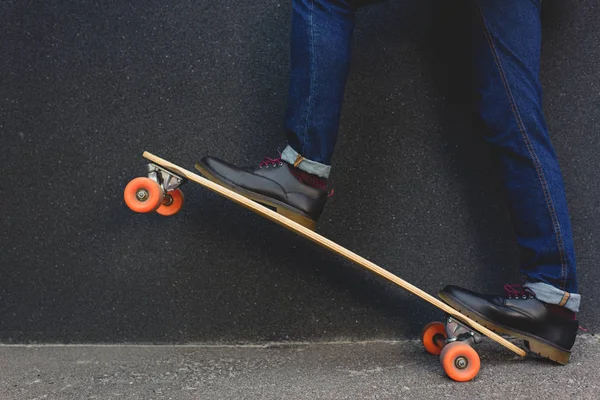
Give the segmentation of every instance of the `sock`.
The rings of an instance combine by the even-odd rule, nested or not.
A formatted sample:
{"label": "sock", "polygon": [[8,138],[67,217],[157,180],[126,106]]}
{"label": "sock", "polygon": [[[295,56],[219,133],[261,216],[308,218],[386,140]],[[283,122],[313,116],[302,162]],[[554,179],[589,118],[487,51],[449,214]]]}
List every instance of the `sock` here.
{"label": "sock", "polygon": [[293,165],[288,165],[290,172],[301,182],[307,185],[320,190],[325,190],[327,187],[327,179],[311,174],[299,169],[292,166]]}

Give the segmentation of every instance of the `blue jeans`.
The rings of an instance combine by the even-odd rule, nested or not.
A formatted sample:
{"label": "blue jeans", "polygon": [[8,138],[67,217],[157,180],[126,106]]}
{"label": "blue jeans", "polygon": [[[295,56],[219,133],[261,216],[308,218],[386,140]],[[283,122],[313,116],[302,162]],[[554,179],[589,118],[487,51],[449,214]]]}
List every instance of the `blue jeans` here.
{"label": "blue jeans", "polygon": [[[577,292],[576,265],[573,241],[563,181],[556,154],[551,143],[542,108],[542,91],[539,76],[541,40],[540,0],[473,0],[473,41],[474,85],[478,100],[476,107],[485,125],[484,136],[498,162],[506,191],[521,255],[521,271],[527,278],[527,284],[543,302],[563,305],[577,313],[581,297]],[[289,96],[285,119],[285,126],[288,143],[281,156],[285,161],[297,164],[301,170],[327,178],[337,138],[345,86],[349,71],[356,3],[346,0],[293,0],[291,47],[291,71]]]}

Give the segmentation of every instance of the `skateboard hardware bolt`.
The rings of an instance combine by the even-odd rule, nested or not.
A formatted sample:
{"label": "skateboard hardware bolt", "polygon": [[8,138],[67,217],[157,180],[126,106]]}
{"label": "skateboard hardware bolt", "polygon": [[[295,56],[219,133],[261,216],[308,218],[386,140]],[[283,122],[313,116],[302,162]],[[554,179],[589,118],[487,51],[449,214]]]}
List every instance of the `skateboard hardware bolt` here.
{"label": "skateboard hardware bolt", "polygon": [[458,357],[455,361],[455,366],[459,369],[464,369],[468,366],[468,362],[466,358],[461,356],[462,357]]}
{"label": "skateboard hardware bolt", "polygon": [[145,201],[148,199],[149,195],[148,191],[144,189],[141,189],[136,192],[136,196],[139,201]]}

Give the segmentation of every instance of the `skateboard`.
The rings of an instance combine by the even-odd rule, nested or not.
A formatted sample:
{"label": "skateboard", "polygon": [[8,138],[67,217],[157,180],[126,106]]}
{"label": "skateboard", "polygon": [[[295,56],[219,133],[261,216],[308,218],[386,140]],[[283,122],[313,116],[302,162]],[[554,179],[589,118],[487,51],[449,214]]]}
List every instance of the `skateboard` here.
{"label": "skateboard", "polygon": [[448,377],[456,381],[470,381],[478,374],[480,367],[480,358],[472,346],[482,340],[482,335],[487,337],[522,357],[526,356],[525,350],[508,341],[484,326],[469,318],[442,301],[368,260],[310,229],[281,215],[274,211],[227,188],[148,152],[144,152],[143,157],[149,161],[147,177],[139,177],[130,181],[124,190],[124,199],[128,207],[135,212],[146,213],[156,211],[159,215],[170,216],[175,214],[183,207],[184,199],[180,186],[188,181],[193,181],[218,194],[350,260],[399,286],[433,305],[446,313],[445,322],[431,322],[424,327],[421,336],[421,340],[427,352],[439,356],[443,368]]}

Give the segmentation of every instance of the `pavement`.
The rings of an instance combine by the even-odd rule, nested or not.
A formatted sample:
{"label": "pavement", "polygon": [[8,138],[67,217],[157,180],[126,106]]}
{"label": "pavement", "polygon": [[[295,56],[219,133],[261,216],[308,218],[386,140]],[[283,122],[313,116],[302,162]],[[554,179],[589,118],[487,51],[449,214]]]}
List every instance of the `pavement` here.
{"label": "pavement", "polygon": [[262,345],[223,346],[217,345],[0,345],[0,399],[12,400],[57,399],[338,399],[438,399],[442,398],[519,399],[547,399],[561,398],[600,399],[600,341],[597,335],[579,335],[570,364],[564,367],[534,357],[522,359],[490,341],[485,341],[477,346],[482,365],[479,375],[469,383],[455,383],[445,376],[437,357],[426,354],[419,342],[414,340],[361,342],[294,343],[273,343]]}

